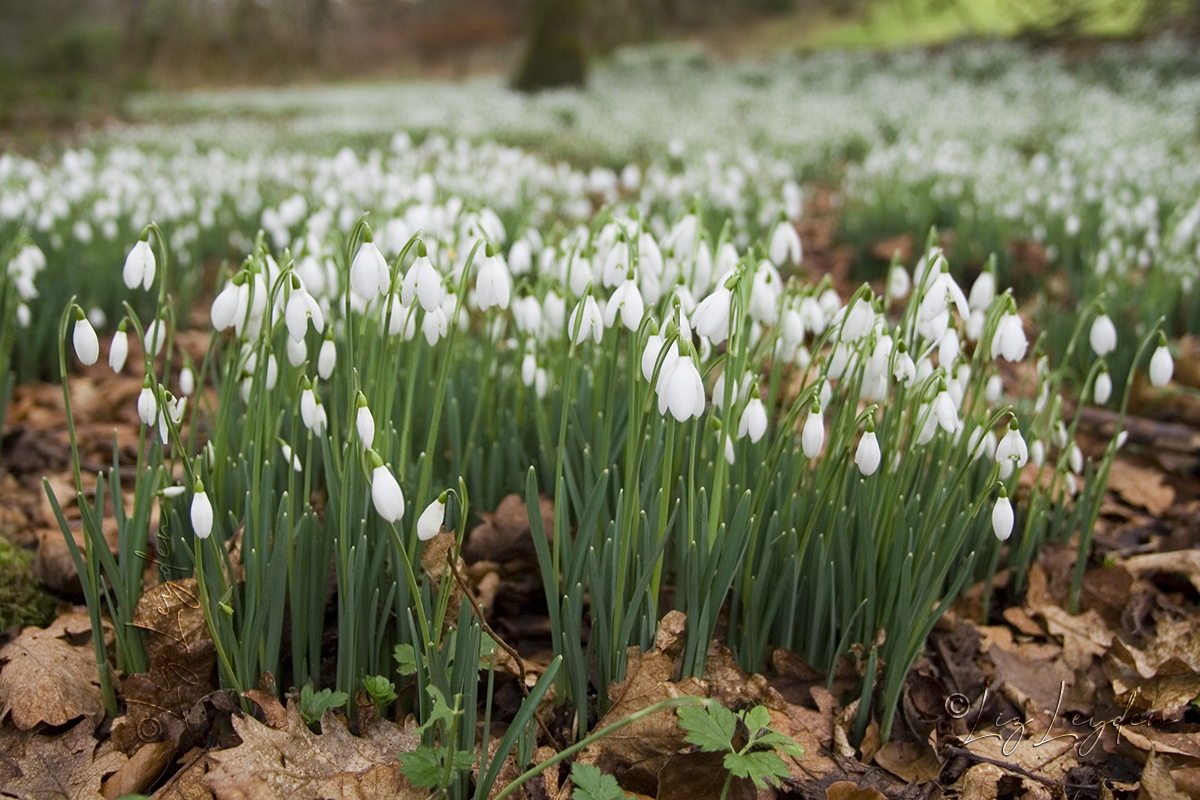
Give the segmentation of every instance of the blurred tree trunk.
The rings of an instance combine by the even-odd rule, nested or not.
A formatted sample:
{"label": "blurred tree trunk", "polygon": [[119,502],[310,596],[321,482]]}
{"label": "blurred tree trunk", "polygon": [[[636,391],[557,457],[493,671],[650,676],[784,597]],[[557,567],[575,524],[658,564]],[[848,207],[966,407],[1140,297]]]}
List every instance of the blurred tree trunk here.
{"label": "blurred tree trunk", "polygon": [[586,79],[586,57],[582,32],[587,10],[587,0],[532,0],[528,18],[526,51],[514,80],[514,87],[521,91],[532,91],[563,86],[582,86]]}

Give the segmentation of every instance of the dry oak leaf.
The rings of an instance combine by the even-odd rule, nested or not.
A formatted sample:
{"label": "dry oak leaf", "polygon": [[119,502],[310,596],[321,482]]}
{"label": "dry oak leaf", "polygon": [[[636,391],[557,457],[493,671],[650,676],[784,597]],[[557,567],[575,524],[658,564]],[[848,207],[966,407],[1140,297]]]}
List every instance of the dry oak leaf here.
{"label": "dry oak leaf", "polygon": [[924,784],[937,779],[941,770],[935,751],[927,745],[909,742],[891,741],[882,746],[874,757],[875,763],[894,775],[909,783]]}
{"label": "dry oak leaf", "polygon": [[103,778],[119,769],[127,760],[125,754],[112,750],[96,755],[97,741],[93,738],[94,726],[90,720],[84,720],[56,738],[36,737],[27,743],[23,756],[16,762],[22,774],[18,777],[8,780],[1,791],[4,796],[30,800],[57,800],[62,797],[71,800],[103,800],[100,791]]}
{"label": "dry oak leaf", "polygon": [[1200,549],[1190,549],[1188,550],[1148,554],[1131,557],[1119,563],[1132,574],[1160,572],[1177,573],[1186,576],[1196,589],[1200,590]]}
{"label": "dry oak leaf", "polygon": [[1123,459],[1117,459],[1112,463],[1107,485],[1109,490],[1116,492],[1126,503],[1144,508],[1152,517],[1159,518],[1175,503],[1175,489],[1164,481],[1165,474],[1159,470],[1138,466]]}
{"label": "dry oak leaf", "polygon": [[1179,790],[1165,761],[1159,758],[1156,751],[1151,750],[1144,766],[1140,781],[1139,791],[1137,796],[1138,800],[1186,800],[1187,795]]}
{"label": "dry oak leaf", "polygon": [[[52,726],[60,726],[83,715],[97,722],[105,716],[93,646],[90,640],[91,623],[87,614],[73,611],[59,617],[46,629],[26,627],[19,637],[0,649],[0,662],[7,662],[0,672],[0,722],[10,713],[15,726],[26,731],[43,722]],[[66,640],[67,636],[87,637],[84,642],[76,645]],[[112,628],[105,624],[106,641]]]}
{"label": "dry oak leaf", "polygon": [[213,800],[212,794],[205,785],[206,776],[212,765],[206,749],[194,748],[178,761],[183,767],[151,796],[156,800]]}
{"label": "dry oak leaf", "polygon": [[[580,754],[578,762],[598,766],[602,772],[616,776],[626,790],[651,794],[657,792],[657,775],[674,754],[689,747],[674,711],[665,709],[625,727],[587,747]],[[635,646],[627,649],[626,680],[608,686],[608,695],[612,705],[594,728],[598,730],[625,718],[662,700],[682,695],[707,696],[706,684],[689,677],[673,684],[674,660],[683,644],[684,614],[672,610],[661,620],[654,650],[644,654]]]}
{"label": "dry oak leaf", "polygon": [[428,793],[412,786],[399,772],[398,753],[416,748],[420,739],[410,734],[377,732],[368,738],[354,737],[336,715],[327,712],[321,720],[322,734],[313,734],[301,719],[294,703],[288,703],[288,726],[286,730],[273,729],[247,716],[232,718],[233,726],[243,742],[235,748],[209,753],[213,764],[204,781],[216,800],[367,800],[424,800]]}

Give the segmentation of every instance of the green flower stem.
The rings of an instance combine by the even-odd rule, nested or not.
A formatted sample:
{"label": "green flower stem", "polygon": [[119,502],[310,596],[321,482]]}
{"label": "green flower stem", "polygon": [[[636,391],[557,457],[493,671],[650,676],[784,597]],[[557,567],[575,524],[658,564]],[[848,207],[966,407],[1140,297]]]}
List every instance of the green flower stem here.
{"label": "green flower stem", "polygon": [[[105,643],[98,590],[100,584],[99,559],[92,549],[98,544],[93,542],[90,535],[85,536],[84,563],[80,563],[78,551],[69,529],[64,526],[63,531],[82,580],[87,597],[93,644],[102,696],[107,715],[113,718],[119,713]],[[58,340],[60,376],[78,498],[81,507],[85,504],[84,500],[81,469],[67,377],[65,344],[73,312],[78,308],[73,295],[61,317]],[[49,483],[44,481],[46,491],[50,493]]]}

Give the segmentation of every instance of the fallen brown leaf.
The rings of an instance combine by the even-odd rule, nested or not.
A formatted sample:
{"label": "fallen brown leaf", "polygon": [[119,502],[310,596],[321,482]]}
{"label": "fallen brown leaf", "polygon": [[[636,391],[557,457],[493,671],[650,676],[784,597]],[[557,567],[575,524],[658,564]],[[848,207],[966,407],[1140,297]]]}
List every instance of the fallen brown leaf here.
{"label": "fallen brown leaf", "polygon": [[[658,789],[658,774],[674,754],[689,747],[673,710],[667,709],[633,723],[584,749],[577,760],[581,763],[597,765],[603,772],[616,776],[625,789],[655,795]],[[690,677],[676,683],[672,682],[675,657],[683,646],[684,617],[680,612],[671,611],[661,621],[655,648],[643,655],[637,647],[628,648],[625,680],[611,685],[607,691],[612,704],[608,711],[595,725],[596,729],[603,728],[667,698],[683,695],[707,696],[707,685]]]}
{"label": "fallen brown leaf", "polygon": [[[30,627],[23,630],[20,636],[0,650],[0,662],[7,662],[0,672],[0,722],[10,713],[14,724],[24,731],[42,723],[59,726],[82,716],[97,722],[103,718],[104,713],[94,649],[90,641],[91,624],[87,614],[74,611],[61,616],[47,629]],[[70,644],[68,636],[86,640],[79,644]],[[111,634],[111,627],[106,627],[106,634]]]}
{"label": "fallen brown leaf", "polygon": [[1180,551],[1157,553],[1135,556],[1120,562],[1123,567],[1135,575],[1160,572],[1175,573],[1186,576],[1196,589],[1200,591],[1200,550],[1193,549]]}
{"label": "fallen brown leaf", "polygon": [[[723,765],[723,754],[703,752],[676,753],[669,758],[660,771],[658,777],[659,789],[655,800],[720,800],[728,772]],[[727,798],[731,800],[754,800],[758,795],[751,779],[734,777],[730,782]]]}
{"label": "fallen brown leaf", "polygon": [[1167,764],[1159,757],[1156,751],[1151,750],[1143,769],[1138,795],[1138,800],[1187,800],[1187,796],[1178,789]]}
{"label": "fallen brown leaf", "polygon": [[826,800],[887,800],[886,796],[872,787],[861,787],[853,781],[837,781],[828,786],[825,794]]}
{"label": "fallen brown leaf", "polygon": [[425,799],[427,793],[412,786],[399,772],[398,753],[414,749],[420,740],[411,734],[404,734],[395,724],[378,721],[385,728],[377,728],[366,737],[354,737],[336,715],[327,712],[321,720],[322,735],[313,734],[301,719],[294,703],[288,705],[288,726],[286,730],[273,729],[249,717],[235,717],[232,724],[243,742],[237,747],[208,754],[213,764],[204,780],[216,800],[287,798],[291,800],[340,800]]}
{"label": "fallen brown leaf", "polygon": [[146,789],[160,777],[170,761],[175,748],[174,741],[152,742],[143,746],[110,777],[104,781],[102,793],[106,800],[114,800],[125,795],[139,793]]}
{"label": "fallen brown leaf", "polygon": [[101,782],[105,776],[118,770],[127,760],[125,754],[112,750],[97,755],[97,741],[93,738],[94,726],[90,720],[84,720],[57,737],[35,737],[28,742],[23,756],[15,762],[21,774],[5,783],[4,793],[21,798],[70,798],[74,800],[101,800]]}
{"label": "fallen brown leaf", "polygon": [[157,585],[146,590],[135,607],[132,623],[143,631],[143,642],[149,661],[148,672],[128,676],[123,687],[127,713],[113,722],[113,739],[118,749],[132,755],[142,744],[170,738],[178,740],[187,726],[187,715],[194,705],[215,689],[214,675],[216,655],[198,599],[196,579],[191,578]]}
{"label": "fallen brown leaf", "polygon": [[909,783],[924,784],[937,779],[940,772],[940,766],[935,751],[928,746],[907,742],[892,741],[883,745],[874,756],[875,763],[894,775]]}
{"label": "fallen brown leaf", "polygon": [[213,796],[206,786],[207,774],[212,764],[208,756],[208,751],[195,748],[181,759],[184,766],[151,796],[156,800],[213,800]]}
{"label": "fallen brown leaf", "polygon": [[1107,485],[1109,490],[1115,492],[1127,503],[1144,508],[1153,517],[1160,517],[1175,503],[1175,489],[1164,480],[1165,476],[1160,470],[1139,466],[1119,457],[1112,463]]}

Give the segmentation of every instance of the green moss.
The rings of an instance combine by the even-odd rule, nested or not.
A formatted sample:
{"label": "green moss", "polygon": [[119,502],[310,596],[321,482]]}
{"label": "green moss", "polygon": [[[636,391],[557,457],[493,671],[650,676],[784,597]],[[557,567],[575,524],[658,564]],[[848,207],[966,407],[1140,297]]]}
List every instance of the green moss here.
{"label": "green moss", "polygon": [[0,537],[0,631],[16,624],[23,626],[45,626],[52,620],[56,600],[32,573],[33,554]]}

